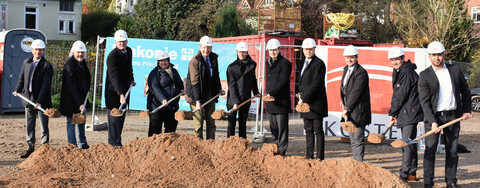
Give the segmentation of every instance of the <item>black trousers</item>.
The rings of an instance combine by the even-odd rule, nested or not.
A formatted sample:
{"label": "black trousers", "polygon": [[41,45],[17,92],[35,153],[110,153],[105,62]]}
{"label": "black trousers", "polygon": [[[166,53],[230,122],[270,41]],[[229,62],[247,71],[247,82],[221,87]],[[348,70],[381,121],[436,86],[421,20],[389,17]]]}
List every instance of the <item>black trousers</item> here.
{"label": "black trousers", "polygon": [[269,114],[270,129],[272,134],[274,138],[274,143],[277,144],[279,152],[280,155],[284,156],[288,147],[288,113],[283,113],[279,114]]}
{"label": "black trousers", "polygon": [[26,128],[26,140],[28,147],[28,151],[34,151],[35,145],[35,137],[36,117],[38,116],[40,120],[41,126],[40,125],[41,137],[41,144],[44,144],[49,143],[49,131],[48,124],[49,120],[48,116],[44,115],[42,111],[38,110],[31,105],[27,105],[29,107],[25,108]]}
{"label": "black trousers", "polygon": [[122,146],[121,139],[121,134],[123,129],[125,118],[125,112],[122,116],[118,117],[112,116],[110,115],[111,109],[108,109],[108,143],[113,146]]}
{"label": "black trousers", "polygon": [[[246,131],[246,124],[249,112],[250,106],[251,103],[247,103],[238,110],[230,114],[227,119],[228,119],[227,138],[235,135],[235,130],[237,118],[237,111],[238,113],[238,121],[239,127],[238,129],[239,133],[239,137],[246,139],[247,134]],[[233,105],[228,104],[226,109],[231,110],[233,107]]]}
{"label": "black trousers", "polygon": [[164,124],[165,132],[165,133],[174,132],[175,132],[178,124],[178,122],[174,117],[176,110],[160,110],[155,113],[150,114],[149,117],[149,124],[148,137],[153,136],[153,134],[161,134],[162,132],[162,124]]}
{"label": "black trousers", "polygon": [[[416,177],[416,173],[418,166],[418,161],[417,144],[412,144],[401,148],[403,149],[402,150],[402,166],[400,170],[400,177],[405,179],[410,175],[415,175]],[[402,139],[407,139],[407,138],[412,140],[416,138],[417,132],[417,123],[413,124],[411,124],[401,127],[402,135]]]}
{"label": "black trousers", "polygon": [[[447,184],[453,183],[457,183],[456,172],[457,172],[458,158],[457,151],[459,134],[460,130],[460,123],[456,123],[452,125],[443,129],[443,132],[445,136],[445,149],[446,153],[445,168],[445,180]],[[425,187],[433,186],[434,184],[433,180],[435,176],[434,177],[435,163],[435,156],[437,149],[440,134],[433,134],[425,138],[425,143],[426,147],[424,155],[424,183]],[[436,123],[440,126],[457,118],[455,115],[451,115],[447,116],[436,116],[436,118],[439,122]],[[425,130],[430,132],[431,128],[431,123],[425,125]]]}
{"label": "black trousers", "polygon": [[325,144],[325,137],[323,129],[323,118],[317,119],[309,119],[303,118],[304,123],[304,127],[306,135],[306,145],[307,151],[306,158],[311,159],[315,158],[314,157],[315,143],[316,140],[317,150],[317,158],[321,160],[323,160],[325,151],[324,152]]}

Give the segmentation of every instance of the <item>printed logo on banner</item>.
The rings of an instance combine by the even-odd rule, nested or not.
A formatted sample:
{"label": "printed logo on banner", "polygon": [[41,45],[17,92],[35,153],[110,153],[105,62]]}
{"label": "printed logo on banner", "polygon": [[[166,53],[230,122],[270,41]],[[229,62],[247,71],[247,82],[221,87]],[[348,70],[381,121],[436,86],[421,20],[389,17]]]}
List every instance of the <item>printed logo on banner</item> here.
{"label": "printed logo on banner", "polygon": [[188,48],[182,48],[181,60],[188,60],[188,61],[193,57],[194,53],[194,49]]}

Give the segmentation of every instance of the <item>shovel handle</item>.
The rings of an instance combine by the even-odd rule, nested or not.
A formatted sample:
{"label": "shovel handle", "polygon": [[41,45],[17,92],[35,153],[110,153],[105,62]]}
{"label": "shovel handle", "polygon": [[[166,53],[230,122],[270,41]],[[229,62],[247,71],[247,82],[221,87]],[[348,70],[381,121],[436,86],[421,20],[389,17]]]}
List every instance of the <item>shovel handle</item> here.
{"label": "shovel handle", "polygon": [[[255,96],[254,96],[249,99],[243,102],[237,106],[238,109],[249,102],[255,98],[257,97]],[[226,113],[230,113],[229,114],[237,110],[232,109],[230,110]]]}
{"label": "shovel handle", "polygon": [[[89,93],[91,91],[91,87],[88,91],[84,100],[83,106],[85,107],[88,99]],[[85,109],[80,112],[83,113],[84,113]]]}
{"label": "shovel handle", "polygon": [[[207,101],[205,103],[201,105],[201,109],[202,108],[208,104],[209,103],[216,99],[216,98],[220,96],[220,93],[216,95]],[[194,113],[198,110],[194,110],[193,113]]]}
{"label": "shovel handle", "polygon": [[154,113],[166,106],[170,104],[172,102],[178,98],[183,94],[181,93],[179,94],[173,98],[166,102],[168,103],[164,104],[163,104],[152,111],[152,113]]}
{"label": "shovel handle", "polygon": [[[131,89],[133,86],[133,84],[131,84],[128,90],[125,95],[125,99],[127,99],[130,93]],[[119,108],[119,110],[123,110],[122,109],[125,103],[122,103]]]}
{"label": "shovel handle", "polygon": [[[18,98],[19,97],[23,100],[27,102],[33,106],[34,106],[35,108],[36,104],[22,95],[18,93],[17,94]],[[45,109],[44,109],[41,107],[36,108],[38,109],[45,113]]]}
{"label": "shovel handle", "polygon": [[[346,123],[348,121],[348,117],[345,113],[343,116],[343,117],[345,120]],[[342,111],[343,111],[344,107],[344,106],[343,102],[339,103],[341,104]],[[343,112],[342,112],[342,113],[343,113]]]}
{"label": "shovel handle", "polygon": [[381,133],[383,134],[381,135],[385,136],[385,135],[388,131],[389,130],[390,130],[394,123],[394,121],[391,121],[388,126],[387,129],[383,130],[385,131]]}
{"label": "shovel handle", "polygon": [[[442,129],[447,127],[458,122],[463,120],[463,117],[459,117],[461,118],[458,118],[447,123],[446,123],[439,127],[439,129]],[[420,137],[415,139],[417,141],[418,141],[434,133],[435,131],[433,130],[431,130],[429,131]]]}

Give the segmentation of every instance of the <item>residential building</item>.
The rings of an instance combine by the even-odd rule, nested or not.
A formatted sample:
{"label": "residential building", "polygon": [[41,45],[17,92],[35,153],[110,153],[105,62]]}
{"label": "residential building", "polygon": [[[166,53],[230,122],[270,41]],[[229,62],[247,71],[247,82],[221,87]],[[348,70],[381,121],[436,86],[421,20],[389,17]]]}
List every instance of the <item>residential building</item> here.
{"label": "residential building", "polygon": [[0,29],[7,30],[17,28],[26,28],[39,30],[45,34],[47,40],[79,40],[81,35],[80,29],[82,5],[81,0],[0,0]]}
{"label": "residential building", "polygon": [[110,4],[116,6],[112,9],[110,6],[109,10],[114,10],[116,13],[121,14],[125,14],[130,15],[135,13],[135,11],[134,7],[137,3],[138,0],[113,0],[115,3]]}
{"label": "residential building", "polygon": [[468,15],[470,15],[473,23],[473,30],[472,35],[476,38],[480,38],[480,1],[478,0],[466,0],[466,5],[468,9]]}

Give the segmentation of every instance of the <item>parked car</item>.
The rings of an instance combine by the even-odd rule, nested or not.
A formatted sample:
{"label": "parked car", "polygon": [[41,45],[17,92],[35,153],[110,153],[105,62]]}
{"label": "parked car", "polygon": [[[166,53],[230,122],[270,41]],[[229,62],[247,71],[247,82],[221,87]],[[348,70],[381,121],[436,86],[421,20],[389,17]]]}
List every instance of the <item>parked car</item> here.
{"label": "parked car", "polygon": [[472,88],[470,89],[471,93],[472,107],[472,111],[476,112],[480,112],[480,88]]}

